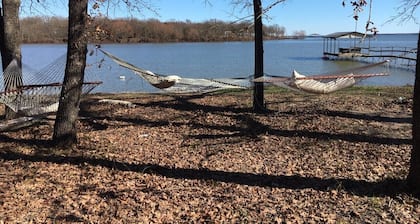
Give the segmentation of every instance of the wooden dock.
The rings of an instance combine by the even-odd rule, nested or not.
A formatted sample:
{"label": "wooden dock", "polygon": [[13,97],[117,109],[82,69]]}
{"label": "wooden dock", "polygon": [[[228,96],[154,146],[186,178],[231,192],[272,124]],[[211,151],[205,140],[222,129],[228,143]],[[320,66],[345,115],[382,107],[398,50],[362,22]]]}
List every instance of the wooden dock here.
{"label": "wooden dock", "polygon": [[[365,34],[356,32],[338,32],[324,36],[323,51],[323,58],[329,60],[348,60],[365,62],[370,63],[377,63],[382,61],[389,60],[389,66],[415,71],[417,48],[399,47],[370,47],[370,36],[366,36]],[[360,38],[366,38],[366,42],[360,41]],[[342,42],[345,42],[344,46]]]}

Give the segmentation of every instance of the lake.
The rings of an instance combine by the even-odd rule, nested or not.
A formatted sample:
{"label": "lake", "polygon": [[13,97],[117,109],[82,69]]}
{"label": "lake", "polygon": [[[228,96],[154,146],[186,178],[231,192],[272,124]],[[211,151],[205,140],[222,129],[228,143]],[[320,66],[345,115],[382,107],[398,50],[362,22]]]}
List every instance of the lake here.
{"label": "lake", "polygon": [[[153,43],[131,44],[103,44],[101,48],[139,67],[161,74],[169,75],[176,74],[183,77],[202,78],[220,78],[247,77],[253,75],[254,69],[254,42],[219,42],[215,43]],[[356,62],[330,61],[322,59],[323,45],[323,38],[308,38],[301,40],[277,40],[264,42],[264,70],[267,75],[289,76],[294,69],[303,74],[308,75],[331,73],[360,65]],[[94,45],[89,45],[89,50],[93,51],[92,55],[88,57],[88,64],[95,69],[98,79],[105,82],[94,91],[96,92],[153,92],[158,91],[129,70],[120,67],[95,49]],[[26,44],[22,46],[23,63],[33,69],[41,69],[66,53],[66,44]],[[362,81],[359,85],[384,86],[414,85],[414,71],[390,68],[391,76],[370,78]],[[400,46],[416,48],[417,44],[417,34],[404,34],[402,35],[378,35],[376,39],[371,40],[371,46]],[[100,68],[97,63],[104,59]],[[119,77],[124,76],[124,80]]]}

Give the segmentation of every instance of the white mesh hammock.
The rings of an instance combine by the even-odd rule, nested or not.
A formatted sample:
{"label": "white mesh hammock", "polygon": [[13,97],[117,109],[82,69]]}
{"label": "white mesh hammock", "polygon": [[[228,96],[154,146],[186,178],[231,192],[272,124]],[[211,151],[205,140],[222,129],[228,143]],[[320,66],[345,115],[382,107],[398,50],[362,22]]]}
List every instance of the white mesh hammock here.
{"label": "white mesh hammock", "polygon": [[[64,76],[66,58],[64,55],[43,69],[37,72],[33,72],[25,66],[22,70],[18,65],[17,61],[13,60],[7,67],[1,75],[2,83],[0,80],[0,103],[2,103],[13,110],[27,116],[37,115],[56,111],[58,107],[58,103]],[[102,83],[101,81],[95,81],[91,78],[93,75],[86,69],[85,76],[85,80],[82,86],[82,94],[86,94],[92,91],[94,88]]]}
{"label": "white mesh hammock", "polygon": [[224,78],[216,79],[194,78],[187,78],[181,77],[177,75],[162,75],[140,68],[125,61],[115,56],[108,52],[98,48],[100,51],[110,58],[119,65],[126,68],[131,70],[137,75],[145,80],[149,83],[154,87],[169,93],[177,93],[181,94],[188,93],[206,93],[224,89],[244,89],[249,88],[250,84],[249,78]]}

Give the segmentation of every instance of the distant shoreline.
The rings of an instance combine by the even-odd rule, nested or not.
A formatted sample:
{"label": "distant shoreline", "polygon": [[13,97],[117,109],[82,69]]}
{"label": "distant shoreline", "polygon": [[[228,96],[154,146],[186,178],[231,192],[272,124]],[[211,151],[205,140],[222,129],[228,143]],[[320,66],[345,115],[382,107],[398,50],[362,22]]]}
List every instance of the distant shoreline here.
{"label": "distant shoreline", "polygon": [[[137,42],[128,40],[120,41],[112,42],[114,41],[88,42],[91,44],[131,44],[154,43],[207,43],[230,42],[248,42],[255,41],[252,39],[228,39],[230,40],[223,39],[219,39],[221,40],[195,41],[143,41]],[[286,36],[274,38],[265,37],[263,41],[284,40],[301,40],[313,38],[322,38],[327,35],[309,35],[305,36]],[[41,42],[22,42],[22,44],[66,44],[68,40],[63,40],[63,41]],[[408,35],[419,35],[416,33],[384,33],[380,34],[377,34],[377,36]]]}

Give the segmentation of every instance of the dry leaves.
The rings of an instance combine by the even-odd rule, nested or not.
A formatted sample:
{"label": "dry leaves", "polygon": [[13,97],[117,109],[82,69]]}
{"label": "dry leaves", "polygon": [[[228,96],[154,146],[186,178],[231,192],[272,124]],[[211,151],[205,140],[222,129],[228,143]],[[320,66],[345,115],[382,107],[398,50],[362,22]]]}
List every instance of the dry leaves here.
{"label": "dry leaves", "polygon": [[[356,89],[329,95],[306,95],[289,92],[267,92],[265,96],[269,113],[255,115],[250,108],[251,96],[249,92],[215,94],[201,97],[177,97],[147,94],[125,94],[110,96],[95,95],[82,103],[78,145],[70,150],[47,148],[52,131],[52,123],[0,135],[0,223],[51,223],[55,222],[110,223],[284,223],[362,223],[419,223],[419,201],[405,192],[404,180],[408,171],[411,144],[411,100],[400,102],[399,97],[411,99],[412,87],[398,88],[378,88],[374,93]],[[132,102],[135,107],[97,102],[101,97]]]}

